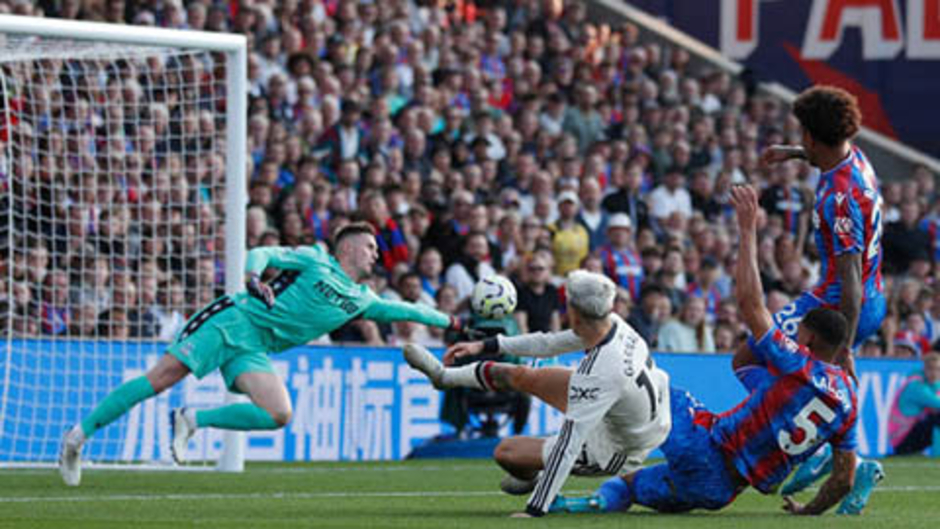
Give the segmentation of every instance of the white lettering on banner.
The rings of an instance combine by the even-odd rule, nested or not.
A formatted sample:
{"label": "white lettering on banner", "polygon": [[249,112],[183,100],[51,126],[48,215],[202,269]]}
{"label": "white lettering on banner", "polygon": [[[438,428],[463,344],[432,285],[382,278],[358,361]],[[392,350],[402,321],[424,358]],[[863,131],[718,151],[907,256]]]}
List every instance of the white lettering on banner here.
{"label": "white lettering on banner", "polygon": [[361,359],[355,358],[352,362],[352,367],[347,376],[344,423],[343,457],[347,459],[361,460],[390,459],[394,457],[392,450],[392,407],[394,403],[394,380],[393,363],[375,361],[367,363],[364,370]]}
{"label": "white lettering on banner", "polygon": [[935,59],[940,58],[940,0],[908,0],[907,4],[908,30],[908,44],[907,56],[912,59]]}
{"label": "white lettering on banner", "polygon": [[364,401],[364,387],[367,381],[366,374],[362,366],[362,358],[353,358],[350,369],[346,374],[344,398],[342,457],[347,460],[357,460],[361,458],[362,449],[365,443],[362,439],[365,406]]}
{"label": "white lettering on banner", "polygon": [[[885,453],[888,449],[888,426],[891,410],[898,391],[903,381],[904,377],[897,373],[892,373],[889,377],[886,385],[881,391],[877,391],[873,394],[876,414],[878,425],[878,453]],[[874,373],[871,375],[876,375],[880,383],[881,380],[880,373]]]}
{"label": "white lettering on banner", "polygon": [[333,367],[333,359],[325,356],[322,368],[314,369],[310,374],[308,357],[302,356],[298,358],[298,368],[291,378],[291,387],[296,393],[295,412],[289,429],[295,438],[295,460],[338,460],[340,455],[342,398],[343,394],[343,372]]}
{"label": "white lettering on banner", "polygon": [[433,388],[426,377],[409,366],[403,364],[398,366],[398,383],[401,387],[399,439],[399,457],[404,458],[412,449],[415,440],[425,440],[441,433],[441,424],[438,418],[440,406],[440,392]]}
{"label": "white lettering on banner", "polygon": [[720,42],[719,46],[723,54],[732,59],[745,59],[757,48],[759,41],[759,7],[760,0],[721,0]]}
{"label": "white lettering on banner", "polygon": [[394,402],[394,390],[391,386],[394,381],[393,362],[369,362],[367,366],[367,377],[370,382],[390,382],[384,387],[375,387],[372,383],[366,390],[365,402],[366,408],[366,434],[367,444],[364,459],[371,460],[391,459],[395,456],[392,452],[392,409]]}
{"label": "white lettering on banner", "polygon": [[[905,377],[899,373],[893,373],[889,376],[886,385],[880,372],[863,372],[860,376],[858,394],[859,412],[857,426],[857,432],[859,444],[859,453],[864,456],[873,453],[886,453],[888,449],[888,424],[890,416],[890,412],[898,391]],[[863,413],[869,403],[873,404],[877,423],[877,449],[873,451],[864,428]]]}
{"label": "white lettering on banner", "polygon": [[[803,41],[802,56],[808,59],[829,59],[841,46],[845,28],[858,28],[861,33],[862,43],[861,57],[867,60],[894,59],[907,44],[907,56],[911,59],[940,59],[940,0],[906,0],[907,32],[905,37],[904,21],[898,0],[813,0]],[[734,60],[745,60],[760,46],[760,7],[763,0],[722,0],[720,10],[719,46],[723,54]]]}

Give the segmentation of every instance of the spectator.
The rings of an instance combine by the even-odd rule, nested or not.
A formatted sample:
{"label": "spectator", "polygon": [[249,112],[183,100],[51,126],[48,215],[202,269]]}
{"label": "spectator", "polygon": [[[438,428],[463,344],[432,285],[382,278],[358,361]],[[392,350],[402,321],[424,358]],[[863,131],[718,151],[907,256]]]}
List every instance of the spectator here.
{"label": "spectator", "polygon": [[625,171],[612,182],[617,189],[603,199],[602,206],[610,213],[625,213],[631,218],[631,225],[636,226],[638,230],[649,226],[649,217],[647,204],[640,195],[643,176],[642,168],[636,164],[630,164]]}
{"label": "spectator", "polygon": [[900,207],[900,219],[896,222],[886,224],[883,236],[881,240],[884,247],[884,263],[885,273],[894,274],[901,274],[906,273],[911,262],[916,259],[929,259],[930,240],[928,234],[918,228],[918,224],[920,213],[920,204],[916,201],[906,201]]}
{"label": "spectator", "polygon": [[572,191],[563,191],[558,198],[558,220],[550,227],[552,234],[552,251],[555,261],[555,274],[564,277],[571,271],[577,269],[580,263],[589,252],[589,235],[586,228],[576,220],[580,205],[577,195]]}
{"label": "spectator", "polygon": [[662,325],[670,316],[672,312],[672,307],[669,298],[661,287],[654,285],[647,285],[642,289],[640,300],[633,309],[628,322],[644,339],[652,347],[659,347],[658,341],[659,331]]}
{"label": "spectator", "polygon": [[616,213],[610,217],[607,229],[607,239],[611,242],[601,248],[599,255],[604,273],[609,277],[619,286],[627,290],[633,300],[639,300],[645,273],[642,261],[636,251],[632,238],[632,233],[630,217],[623,213]]}
{"label": "spectator", "polygon": [[666,172],[663,180],[663,184],[655,188],[649,197],[649,203],[650,215],[661,223],[677,212],[685,220],[692,216],[692,206],[690,193],[683,186],[684,175],[678,167],[671,167]]}
{"label": "spectator", "polygon": [[69,282],[67,274],[60,270],[52,270],[45,276],[43,284],[43,300],[40,308],[42,323],[42,330],[44,334],[55,335],[65,334],[71,322],[71,311],[69,301]]}
{"label": "spectator", "polygon": [[923,356],[923,370],[914,372],[906,379],[893,404],[889,420],[889,439],[896,455],[916,454],[935,444],[934,436],[940,424],[940,353],[932,352]]}
{"label": "spectator", "polygon": [[589,84],[580,84],[577,90],[576,105],[565,110],[564,118],[562,124],[562,132],[573,136],[576,140],[579,154],[585,154],[590,146],[596,142],[605,139],[605,128],[601,116],[596,110],[597,94],[596,88]]}
{"label": "spectator", "polygon": [[718,307],[722,299],[722,297],[717,287],[720,271],[718,263],[714,258],[706,257],[702,262],[700,267],[695,276],[695,281],[688,285],[686,289],[686,295],[690,297],[695,297],[703,299],[705,303],[706,313],[706,321],[711,324],[716,320],[717,316]]}
{"label": "spectator", "polygon": [[694,352],[715,353],[715,345],[711,328],[706,322],[705,300],[698,297],[688,297],[680,312],[680,317],[668,321],[659,328],[657,346],[659,350],[686,353]]}
{"label": "spectator", "polygon": [[443,262],[440,252],[434,248],[427,248],[421,252],[418,260],[417,269],[423,291],[434,299],[442,287],[441,275],[443,271]]}
{"label": "spectator", "polygon": [[532,332],[552,332],[560,330],[561,326],[560,313],[561,305],[557,289],[549,281],[551,274],[551,262],[547,257],[541,254],[535,254],[528,262],[522,273],[524,280],[517,288],[518,292],[518,298],[517,307],[514,315],[521,334]]}
{"label": "spectator", "polygon": [[445,276],[445,282],[456,290],[456,301],[458,312],[468,311],[470,298],[474,286],[480,279],[496,273],[489,261],[489,248],[486,234],[482,232],[470,232],[464,239],[463,249],[454,263],[448,267]]}
{"label": "spectator", "polygon": [[587,229],[589,236],[589,251],[593,252],[605,243],[609,216],[601,207],[602,191],[597,179],[592,177],[588,177],[581,180],[580,189],[581,209],[577,216],[577,221]]}
{"label": "spectator", "polygon": [[409,262],[409,253],[404,233],[396,221],[390,217],[385,199],[378,191],[370,191],[362,196],[361,203],[361,209],[366,220],[375,228],[379,251],[379,263],[387,272],[391,272],[396,265]]}

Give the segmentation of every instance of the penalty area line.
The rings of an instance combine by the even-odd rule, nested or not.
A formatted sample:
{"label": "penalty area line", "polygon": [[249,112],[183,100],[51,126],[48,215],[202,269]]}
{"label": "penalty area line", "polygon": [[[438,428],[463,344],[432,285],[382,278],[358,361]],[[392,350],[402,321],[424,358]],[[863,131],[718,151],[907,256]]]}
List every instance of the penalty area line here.
{"label": "penalty area line", "polygon": [[[141,494],[137,495],[127,494],[92,496],[88,495],[37,497],[0,497],[0,504],[35,503],[117,502],[134,501],[148,502],[157,501],[247,500],[283,500],[316,499],[371,498],[401,498],[430,497],[445,498],[468,497],[488,497],[503,496],[504,493],[497,491],[389,491],[385,492],[308,492],[239,493],[149,494]],[[906,493],[921,492],[940,492],[940,486],[878,486],[873,492],[879,493],[902,492]],[[564,492],[573,495],[586,495],[594,492],[590,490],[573,490]]]}

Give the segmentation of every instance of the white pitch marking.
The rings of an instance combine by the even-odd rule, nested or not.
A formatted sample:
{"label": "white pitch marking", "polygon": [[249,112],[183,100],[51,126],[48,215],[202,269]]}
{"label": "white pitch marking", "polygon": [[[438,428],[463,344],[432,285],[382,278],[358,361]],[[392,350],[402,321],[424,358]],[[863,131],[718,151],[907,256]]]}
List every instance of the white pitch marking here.
{"label": "white pitch marking", "polygon": [[[458,497],[479,497],[504,496],[502,492],[492,491],[387,491],[385,492],[327,492],[311,493],[295,492],[214,494],[208,493],[200,494],[120,495],[42,497],[12,497],[0,498],[0,504],[7,503],[105,502],[124,501],[188,501],[258,499],[266,500],[277,499],[319,499],[342,498],[392,498],[437,497],[443,498]],[[940,485],[935,486],[879,486],[872,492],[940,492]],[[591,494],[591,490],[573,490],[564,492],[574,495]],[[757,492],[749,489],[753,493]]]}

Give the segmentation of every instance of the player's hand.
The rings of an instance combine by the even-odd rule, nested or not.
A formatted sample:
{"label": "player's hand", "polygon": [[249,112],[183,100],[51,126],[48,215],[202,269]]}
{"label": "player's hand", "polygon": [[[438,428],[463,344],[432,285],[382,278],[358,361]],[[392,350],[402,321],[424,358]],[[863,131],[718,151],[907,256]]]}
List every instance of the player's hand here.
{"label": "player's hand", "polygon": [[449,347],[445,353],[443,359],[443,363],[446,365],[452,365],[456,359],[468,356],[474,356],[479,354],[484,350],[484,345],[482,341],[475,342],[463,342],[457,343]]}
{"label": "player's hand", "polygon": [[247,282],[246,287],[249,294],[261,300],[269,309],[274,307],[275,302],[275,296],[270,286],[262,282],[257,274],[251,274]]}
{"label": "player's hand", "polygon": [[755,230],[757,225],[758,212],[759,208],[756,191],[750,185],[741,185],[732,187],[731,192],[731,201],[736,211],[739,227],[743,230]]}
{"label": "player's hand", "polygon": [[761,153],[759,161],[760,165],[766,167],[795,158],[801,158],[805,157],[805,153],[801,147],[786,145],[773,145],[768,147]]}
{"label": "player's hand", "polygon": [[810,513],[805,512],[804,505],[796,501],[790,496],[784,496],[783,498],[785,503],[782,507],[783,509],[791,514],[796,515],[805,515]]}
{"label": "player's hand", "polygon": [[526,512],[518,512],[514,513],[512,513],[509,518],[534,518],[534,517]]}

